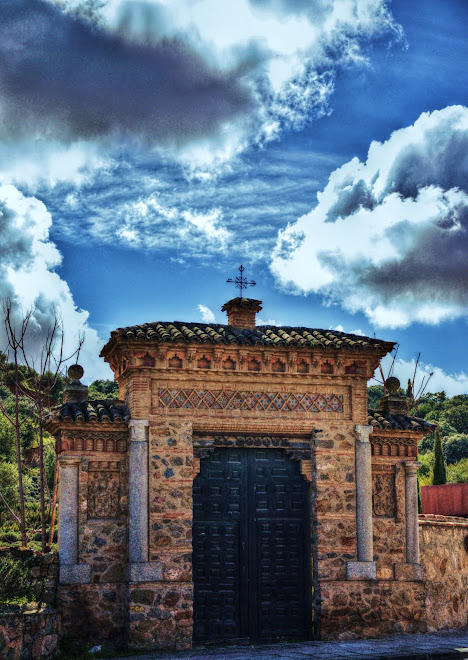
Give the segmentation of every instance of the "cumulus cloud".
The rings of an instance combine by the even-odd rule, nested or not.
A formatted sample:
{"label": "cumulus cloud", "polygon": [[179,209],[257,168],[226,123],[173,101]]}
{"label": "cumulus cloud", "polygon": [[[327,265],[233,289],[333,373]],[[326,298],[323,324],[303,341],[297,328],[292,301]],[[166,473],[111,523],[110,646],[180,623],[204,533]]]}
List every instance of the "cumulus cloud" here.
{"label": "cumulus cloud", "polygon": [[[34,309],[27,337],[27,345],[30,356],[38,355],[44,338],[53,323],[55,314],[62,318],[64,330],[64,356],[70,355],[77,349],[79,333],[85,333],[85,341],[79,359],[85,368],[87,380],[110,376],[110,370],[103,364],[96,363],[96,359],[103,342],[88,324],[88,313],[76,307],[68,285],[54,270],[61,264],[61,255],[49,236],[51,216],[42,202],[33,197],[26,197],[12,185],[0,185],[0,297],[2,301],[11,300],[16,321],[28,310]],[[2,322],[0,325],[0,350],[6,350],[6,339]]]}
{"label": "cumulus cloud", "polygon": [[129,43],[103,29],[72,17],[44,0],[6,0],[0,4],[0,76],[1,100],[0,113],[4,135],[21,137],[38,133],[66,139],[82,138],[87,139],[115,133],[146,135],[159,142],[180,142],[215,133],[220,124],[248,110],[252,103],[251,95],[238,73],[220,70],[210,64],[187,43],[175,37],[147,46]]}
{"label": "cumulus cloud", "polygon": [[312,211],[280,232],[272,258],[271,268],[280,284],[295,292],[314,292],[352,312],[361,311],[377,326],[404,327],[415,321],[433,323],[466,315],[468,300],[468,108],[454,106],[430,113],[423,113],[414,125],[397,131],[385,143],[373,142],[364,163],[355,158],[332,173],[325,189],[317,194],[317,205]]}
{"label": "cumulus cloud", "polygon": [[216,319],[214,314],[212,310],[208,307],[202,304],[198,304],[198,309],[201,315],[203,323],[214,323]]}
{"label": "cumulus cloud", "polygon": [[[303,3],[253,2],[220,3],[216,0],[180,0],[144,2],[109,0],[98,23],[84,20],[88,13],[95,20],[95,12],[84,11],[94,4],[66,0],[60,3],[46,0],[6,0],[0,4],[0,135],[9,141],[18,139],[76,141],[93,141],[111,138],[145,139],[146,143],[165,149],[170,156],[192,166],[230,160],[248,146],[280,138],[284,130],[301,128],[305,123],[328,112],[337,69],[342,65],[366,62],[366,47],[371,40],[399,35],[399,26],[394,22],[384,0],[344,0],[338,4],[328,0],[314,4],[313,10],[302,7]],[[291,12],[284,21],[284,11]]]}

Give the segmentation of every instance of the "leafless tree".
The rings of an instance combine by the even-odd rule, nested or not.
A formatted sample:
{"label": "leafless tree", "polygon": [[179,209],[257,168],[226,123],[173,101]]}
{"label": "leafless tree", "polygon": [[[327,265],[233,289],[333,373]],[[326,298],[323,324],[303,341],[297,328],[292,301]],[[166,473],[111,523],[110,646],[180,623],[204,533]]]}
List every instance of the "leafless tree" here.
{"label": "leafless tree", "polygon": [[[31,416],[33,420],[38,441],[39,453],[40,504],[42,552],[47,552],[47,518],[54,524],[57,480],[54,478],[54,494],[49,493],[44,464],[44,421],[51,408],[52,392],[66,362],[79,354],[84,340],[84,336],[79,337],[77,350],[71,355],[65,358],[63,354],[64,344],[63,322],[57,312],[42,341],[39,354],[35,355],[28,349],[27,334],[34,309],[23,314],[20,323],[14,323],[12,319],[12,304],[9,299],[3,303],[3,310],[8,347],[7,358],[13,357],[13,371],[9,389],[13,391],[15,398],[15,416],[9,415],[4,404],[0,398],[0,410],[6,418],[15,427],[20,509],[18,517],[0,492],[0,497],[12,516],[20,526],[22,546],[26,546],[28,541],[25,516],[21,445],[21,430],[22,422],[19,415],[19,407],[20,397],[27,397],[31,402]],[[49,537],[53,536],[52,529]]]}

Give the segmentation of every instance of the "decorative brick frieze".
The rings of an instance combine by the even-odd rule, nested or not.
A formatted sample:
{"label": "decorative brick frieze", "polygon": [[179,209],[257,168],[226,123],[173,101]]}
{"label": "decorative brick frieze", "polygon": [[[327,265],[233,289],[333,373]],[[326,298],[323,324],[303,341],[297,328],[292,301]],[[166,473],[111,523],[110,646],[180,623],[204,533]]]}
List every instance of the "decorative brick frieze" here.
{"label": "decorative brick frieze", "polygon": [[99,429],[92,430],[75,431],[75,430],[65,432],[57,444],[57,453],[70,450],[80,452],[94,451],[99,452],[112,452],[124,453],[127,449],[128,430],[115,432],[109,431],[102,431]]}
{"label": "decorative brick frieze", "polygon": [[375,436],[377,437],[372,436],[371,439],[372,456],[407,457],[417,456],[417,439],[412,437],[390,436],[383,437]]}
{"label": "decorative brick frieze", "polygon": [[227,389],[223,390],[181,389],[157,388],[157,407],[170,410],[174,409],[197,410],[209,409],[271,412],[287,412],[344,413],[343,395],[331,393],[305,393],[236,391]]}

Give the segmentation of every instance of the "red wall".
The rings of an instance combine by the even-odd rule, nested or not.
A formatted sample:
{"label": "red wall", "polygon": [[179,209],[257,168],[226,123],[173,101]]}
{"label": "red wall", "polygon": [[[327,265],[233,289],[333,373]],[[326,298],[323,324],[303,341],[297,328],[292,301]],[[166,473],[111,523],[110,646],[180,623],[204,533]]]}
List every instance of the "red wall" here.
{"label": "red wall", "polygon": [[422,514],[433,514],[451,516],[461,516],[468,517],[468,483],[459,483],[455,484],[449,484],[421,487],[422,509]]}

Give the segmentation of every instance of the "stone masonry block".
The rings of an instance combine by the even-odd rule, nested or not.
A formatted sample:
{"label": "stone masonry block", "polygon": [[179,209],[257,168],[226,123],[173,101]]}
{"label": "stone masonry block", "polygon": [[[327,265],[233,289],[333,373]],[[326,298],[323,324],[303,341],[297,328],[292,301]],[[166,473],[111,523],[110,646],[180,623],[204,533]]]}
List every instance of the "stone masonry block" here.
{"label": "stone masonry block", "polygon": [[346,569],[346,578],[349,580],[374,580],[376,577],[376,567],[375,562],[364,562],[357,561],[353,562],[347,562]]}
{"label": "stone masonry block", "polygon": [[152,551],[160,552],[165,548],[171,548],[179,546],[186,547],[188,543],[191,543],[192,535],[192,519],[170,519],[156,520],[152,519],[150,523],[150,547]]}
{"label": "stone masonry block", "polygon": [[164,451],[165,452],[152,452],[150,457],[151,467],[153,471],[151,475],[152,480],[160,480],[163,482],[173,480],[183,480],[192,479],[193,473],[193,456],[184,452],[180,452],[176,453]]}
{"label": "stone masonry block", "polygon": [[60,584],[86,584],[90,582],[91,576],[91,566],[87,564],[70,564],[66,565],[61,564],[60,569],[59,580]]}
{"label": "stone masonry block", "polygon": [[192,484],[173,483],[170,478],[164,488],[154,489],[150,496],[150,514],[158,514],[164,517],[164,514],[178,513],[183,512],[192,512]]}
{"label": "stone masonry block", "polygon": [[127,576],[130,582],[147,582],[160,581],[162,578],[162,564],[159,562],[146,562],[128,563]]}

